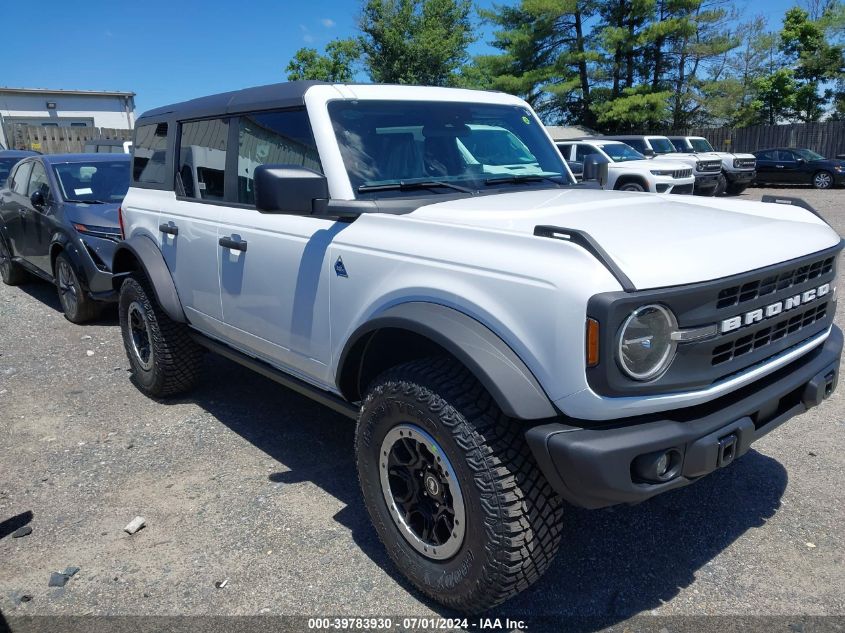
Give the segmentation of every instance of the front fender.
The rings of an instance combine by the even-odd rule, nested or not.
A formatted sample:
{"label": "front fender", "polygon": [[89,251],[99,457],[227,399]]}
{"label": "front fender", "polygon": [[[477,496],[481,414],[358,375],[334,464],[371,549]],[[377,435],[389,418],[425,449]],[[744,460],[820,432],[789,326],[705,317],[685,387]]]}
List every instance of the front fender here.
{"label": "front fender", "polygon": [[159,304],[166,314],[176,322],[185,323],[187,320],[171,274],[157,244],[147,236],[137,235],[120,243],[115,252],[113,263],[113,285],[117,291],[125,277],[132,272],[140,269],[148,279]]}
{"label": "front fender", "polygon": [[363,337],[384,328],[404,329],[426,337],[447,351],[465,366],[481,383],[494,399],[506,415],[522,419],[539,419],[557,416],[558,412],[531,371],[508,345],[490,329],[471,317],[457,310],[439,304],[424,302],[408,302],[391,307],[376,315],[356,330],[346,343],[340,356],[338,370],[342,372],[350,352]]}

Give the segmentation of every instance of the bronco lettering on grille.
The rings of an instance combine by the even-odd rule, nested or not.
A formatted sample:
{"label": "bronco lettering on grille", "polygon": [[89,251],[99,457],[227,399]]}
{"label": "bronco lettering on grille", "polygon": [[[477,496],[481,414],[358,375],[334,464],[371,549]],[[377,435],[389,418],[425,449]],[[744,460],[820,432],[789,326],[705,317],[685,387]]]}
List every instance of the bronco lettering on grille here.
{"label": "bronco lettering on grille", "polygon": [[719,330],[722,334],[759,322],[800,306],[826,295],[830,292],[830,284],[826,283],[816,288],[813,288],[785,299],[742,314],[721,321]]}

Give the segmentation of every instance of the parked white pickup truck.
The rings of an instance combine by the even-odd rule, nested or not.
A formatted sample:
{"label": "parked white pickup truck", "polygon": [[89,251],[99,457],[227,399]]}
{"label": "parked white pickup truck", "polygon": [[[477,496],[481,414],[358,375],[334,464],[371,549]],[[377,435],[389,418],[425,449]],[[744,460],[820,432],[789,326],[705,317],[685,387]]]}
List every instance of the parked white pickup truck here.
{"label": "parked white pickup truck", "polygon": [[574,163],[582,164],[588,155],[600,155],[608,164],[608,178],[603,188],[612,190],[659,193],[692,194],[695,180],[692,165],[685,167],[674,161],[650,160],[626,144],[619,141],[589,138],[555,142],[570,167]]}
{"label": "parked white pickup truck", "polygon": [[[136,122],[131,185],[121,209],[122,240],[112,263],[123,340],[135,385],[154,398],[189,392],[200,377],[204,350],[223,355],[354,420],[357,476],[375,530],[396,566],[425,594],[452,608],[471,613],[490,608],[530,586],[548,568],[560,544],[565,501],[588,508],[638,502],[694,482],[745,454],[755,440],[827,398],[835,388],[843,339],[833,322],[839,235],[811,210],[780,204],[607,191],[577,184],[536,114],[523,100],[506,94],[447,88],[298,82],[246,89],[146,111]],[[315,468],[343,468],[313,453]],[[247,435],[267,433],[256,418]],[[227,385],[218,384],[213,399],[226,398]],[[180,438],[181,450],[190,450],[191,435]]]}

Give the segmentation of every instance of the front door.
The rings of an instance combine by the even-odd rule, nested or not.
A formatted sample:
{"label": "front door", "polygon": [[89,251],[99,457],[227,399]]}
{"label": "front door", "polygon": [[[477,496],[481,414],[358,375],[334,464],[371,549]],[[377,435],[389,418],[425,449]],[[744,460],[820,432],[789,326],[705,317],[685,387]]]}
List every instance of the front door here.
{"label": "front door", "polygon": [[12,256],[22,257],[26,246],[23,231],[23,219],[26,213],[28,200],[26,195],[33,162],[28,161],[18,165],[13,172],[9,182],[9,190],[3,202],[4,210],[3,214],[8,238],[10,243]]}
{"label": "front door", "polygon": [[[44,164],[39,161],[34,161],[26,196],[24,203],[26,208],[21,220],[24,245],[24,257],[37,268],[51,276],[53,275],[50,259],[50,251],[54,220],[56,198],[54,197]],[[31,199],[36,192],[40,193],[44,200],[43,206],[37,207],[32,204]]]}
{"label": "front door", "polygon": [[305,110],[287,111],[241,115],[236,122],[237,155],[229,164],[234,173],[234,179],[226,179],[237,187],[235,205],[224,208],[220,220],[218,236],[220,291],[223,316],[228,338],[237,346],[276,365],[282,366],[313,382],[327,384],[330,361],[329,284],[333,264],[329,260],[329,247],[333,238],[346,224],[322,218],[258,212],[254,206],[253,172],[256,166],[265,163],[298,165],[321,171],[321,166]]}

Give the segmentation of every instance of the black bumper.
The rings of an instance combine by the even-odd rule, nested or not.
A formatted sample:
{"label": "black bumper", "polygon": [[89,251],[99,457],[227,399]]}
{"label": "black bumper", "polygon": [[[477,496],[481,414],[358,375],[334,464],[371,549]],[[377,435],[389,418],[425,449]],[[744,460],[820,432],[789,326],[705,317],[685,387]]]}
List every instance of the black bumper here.
{"label": "black bumper", "polygon": [[695,194],[704,195],[710,195],[717,188],[719,179],[719,171],[713,174],[703,175],[695,175],[694,192]]}
{"label": "black bumper", "polygon": [[[817,405],[831,394],[836,386],[843,343],[842,333],[835,325],[825,342],[793,363],[741,389],[706,404],[655,415],[613,421],[601,427],[575,426],[577,421],[541,425],[526,431],[526,439],[542,471],[554,489],[572,504],[589,508],[596,508],[623,503],[637,503],[663,492],[684,486],[732,461],[749,450],[752,443],[789,419]],[[648,483],[634,475],[634,462],[638,457],[670,449],[678,456],[677,477],[662,483]]]}
{"label": "black bumper", "polygon": [[750,171],[724,172],[728,182],[734,184],[743,184],[752,182],[757,174],[755,170]]}

